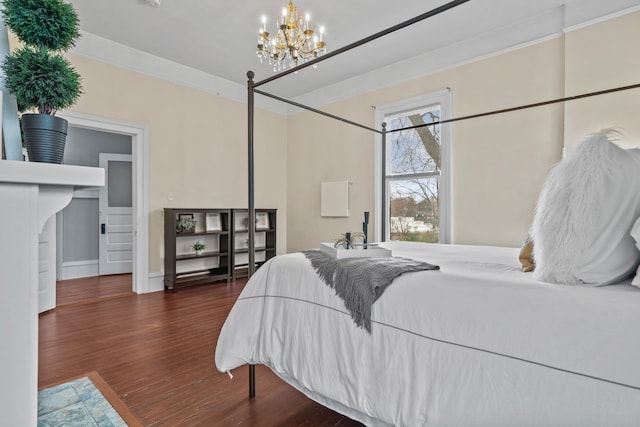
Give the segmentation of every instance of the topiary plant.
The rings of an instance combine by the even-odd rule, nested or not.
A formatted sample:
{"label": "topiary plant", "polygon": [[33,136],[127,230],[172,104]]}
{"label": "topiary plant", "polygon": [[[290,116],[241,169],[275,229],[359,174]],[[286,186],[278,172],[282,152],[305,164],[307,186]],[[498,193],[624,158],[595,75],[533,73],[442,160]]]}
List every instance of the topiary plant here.
{"label": "topiary plant", "polygon": [[21,112],[36,109],[41,114],[54,114],[57,110],[67,108],[74,104],[82,92],[80,76],[70,64],[60,53],[72,47],[79,36],[79,18],[73,6],[61,0],[3,0],[4,8],[2,15],[6,25],[25,45],[7,55],[1,66],[4,76],[4,83],[9,92],[16,97],[18,108]]}
{"label": "topiary plant", "polygon": [[[3,0],[2,16],[6,25],[22,42],[22,46],[6,56],[0,67],[4,73],[3,82],[9,93],[16,98],[18,110],[22,113],[21,120],[24,141],[30,161],[53,163],[63,163],[68,123],[65,119],[55,116],[56,110],[68,108],[76,102],[82,91],[80,76],[61,53],[72,47],[79,35],[79,18],[73,6],[63,0]],[[37,114],[25,113],[37,109]]]}
{"label": "topiary plant", "polygon": [[65,51],[74,46],[76,40],[79,36],[79,20],[76,12],[72,5],[60,0],[3,0],[4,10],[2,14],[7,27],[11,29],[19,39],[29,46],[44,48],[55,51]]}
{"label": "topiary plant", "polygon": [[44,49],[32,49],[27,46],[16,50],[7,56],[2,66],[2,70],[5,74],[4,84],[10,93],[15,96],[18,105],[18,109],[22,112],[37,109],[39,114],[54,114],[57,110],[67,108],[74,105],[81,93],[80,76],[62,56],[51,53]]}

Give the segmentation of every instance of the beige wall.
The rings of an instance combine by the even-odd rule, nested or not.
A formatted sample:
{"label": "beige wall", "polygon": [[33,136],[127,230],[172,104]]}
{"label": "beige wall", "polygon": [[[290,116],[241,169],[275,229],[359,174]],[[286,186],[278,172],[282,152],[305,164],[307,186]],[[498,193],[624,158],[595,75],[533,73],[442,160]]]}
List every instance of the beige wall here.
{"label": "beige wall", "polygon": [[[288,233],[287,248],[290,252],[319,246],[319,242],[329,242],[338,235],[347,231],[361,231],[364,211],[371,211],[369,232],[373,234],[374,174],[374,140],[372,132],[311,113],[301,113],[288,119]],[[320,190],[321,182],[349,181],[349,204],[350,216],[346,218],[320,218]],[[363,124],[373,125],[373,110],[365,97],[359,97],[328,107],[323,107],[324,110]]]}
{"label": "beige wall", "polygon": [[[640,58],[638,47],[640,36],[640,12],[571,32],[566,35],[566,94],[570,96],[640,83]],[[587,134],[602,128],[617,127],[623,133],[619,143],[624,146],[640,146],[640,88],[626,91],[574,101],[567,104],[566,113],[567,122],[565,135],[567,146],[576,145]]]}
{"label": "beige wall", "polygon": [[[71,56],[72,62],[82,76],[84,93],[72,111],[148,126],[149,133],[149,268],[151,273],[163,270],[163,207],[232,207],[247,207],[247,120],[246,105],[138,73],[79,56]],[[256,207],[278,208],[278,253],[286,251],[286,117],[258,109],[256,113]],[[173,192],[174,200],[168,201],[168,192]]]}
{"label": "beige wall", "polygon": [[[605,127],[618,126],[624,133],[621,144],[627,146],[640,145],[640,88],[625,92],[458,122],[453,125],[452,170],[452,222],[454,243],[517,246],[528,233],[539,191],[550,168],[561,158],[563,146],[574,145],[590,133]],[[640,38],[640,12],[572,31],[553,39],[382,89],[327,106],[322,109],[374,127],[374,112],[371,107],[423,95],[449,87],[453,92],[453,118],[558,98],[640,82],[640,57],[637,53],[637,42]],[[318,246],[318,242],[331,240],[344,231],[360,229],[363,210],[373,211],[374,137],[365,131],[347,129],[345,125],[303,112],[288,120],[288,196],[288,251]],[[319,217],[319,190],[321,181],[351,180],[350,208],[353,214],[348,218],[330,219]]]}
{"label": "beige wall", "polygon": [[[453,126],[452,184],[453,188],[453,243],[504,245],[518,245],[527,234],[538,192],[550,165],[559,158],[562,144],[562,108],[556,106],[461,122]],[[322,241],[329,241],[344,231],[360,229],[363,210],[373,211],[374,159],[374,134],[307,113],[301,113],[288,119],[288,148],[289,166],[288,189],[289,251],[315,247]],[[563,38],[556,39],[382,89],[338,103],[322,109],[374,127],[374,111],[371,106],[395,102],[447,88],[453,91],[453,116],[457,117],[563,96]],[[350,218],[330,219],[320,217],[320,182],[324,181],[351,180],[350,207]]]}

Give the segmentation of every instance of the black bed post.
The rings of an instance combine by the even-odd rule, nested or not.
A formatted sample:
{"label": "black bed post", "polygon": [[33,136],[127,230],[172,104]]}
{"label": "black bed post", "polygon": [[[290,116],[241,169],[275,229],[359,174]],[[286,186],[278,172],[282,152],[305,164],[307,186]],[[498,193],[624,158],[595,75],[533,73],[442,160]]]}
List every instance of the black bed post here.
{"label": "black bed post", "polygon": [[381,181],[382,179],[381,188],[381,213],[380,217],[381,225],[381,235],[379,241],[384,242],[386,239],[386,172],[386,133],[387,135],[386,126],[387,126],[385,122],[382,123],[381,138]]}
{"label": "black bed post", "polygon": [[[253,79],[255,75],[253,71],[247,71],[248,80],[247,84],[248,88],[248,224],[249,240],[248,267],[248,277],[250,278],[255,271],[255,255],[254,251],[255,247],[255,216],[254,193],[254,83]],[[255,365],[249,365],[249,398],[255,398]]]}
{"label": "black bed post", "polygon": [[254,251],[255,247],[255,205],[254,176],[254,83],[253,79],[255,75],[253,71],[247,71],[248,83],[248,171],[248,231],[249,235],[248,274],[249,279],[255,273],[255,255]]}

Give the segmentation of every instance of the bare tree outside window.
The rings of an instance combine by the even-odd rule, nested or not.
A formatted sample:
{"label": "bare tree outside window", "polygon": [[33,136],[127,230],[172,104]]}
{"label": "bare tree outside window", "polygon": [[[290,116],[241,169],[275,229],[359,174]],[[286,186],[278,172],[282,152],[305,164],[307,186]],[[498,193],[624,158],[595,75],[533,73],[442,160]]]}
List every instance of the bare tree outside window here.
{"label": "bare tree outside window", "polygon": [[[439,124],[407,130],[389,133],[388,146],[387,180],[389,215],[390,240],[416,241],[434,243],[439,242],[439,180],[441,169],[441,145]],[[440,105],[431,105],[418,110],[386,116],[389,131],[438,121],[440,117]]]}

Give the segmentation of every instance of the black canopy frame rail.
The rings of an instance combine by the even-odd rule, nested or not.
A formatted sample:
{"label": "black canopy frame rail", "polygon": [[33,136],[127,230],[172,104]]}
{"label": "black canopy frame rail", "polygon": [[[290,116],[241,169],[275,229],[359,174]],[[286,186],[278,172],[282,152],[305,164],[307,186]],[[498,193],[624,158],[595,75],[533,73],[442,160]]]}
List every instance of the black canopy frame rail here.
{"label": "black canopy frame rail", "polygon": [[[381,123],[381,130],[323,111],[255,88],[263,85],[357,47],[458,6],[471,0],[454,0],[441,6],[353,43],[297,66],[257,82],[253,80],[255,76],[253,71],[247,71],[248,117],[248,216],[254,220],[248,222],[248,275],[249,279],[255,272],[255,220],[254,127],[255,94],[262,95],[320,115],[352,125],[381,135],[382,150],[381,157],[381,169],[383,180],[386,173],[386,137],[388,133],[398,132],[494,115],[570,101],[622,91],[640,88],[640,83],[618,87],[528,104],[458,117],[434,121],[429,123],[390,130],[386,130],[386,123]],[[249,365],[249,398],[254,398],[256,394],[255,385],[255,365]],[[380,240],[385,241],[385,201],[382,199],[381,218],[380,222],[382,226]]]}

